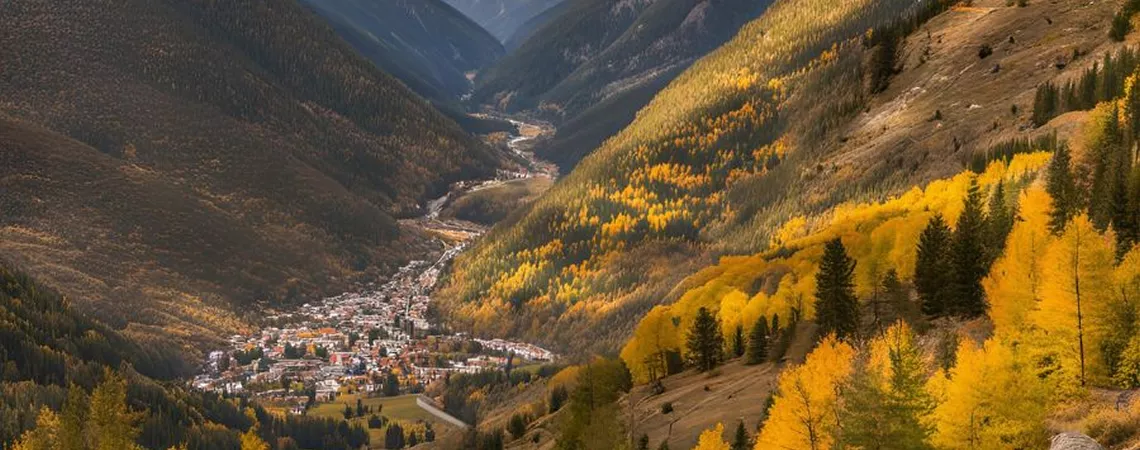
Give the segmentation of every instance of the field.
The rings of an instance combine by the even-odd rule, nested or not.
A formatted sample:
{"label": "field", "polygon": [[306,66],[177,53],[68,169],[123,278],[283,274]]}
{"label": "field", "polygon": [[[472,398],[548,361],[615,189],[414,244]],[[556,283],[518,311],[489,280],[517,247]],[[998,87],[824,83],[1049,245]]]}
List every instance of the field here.
{"label": "field", "polygon": [[[408,425],[422,422],[430,423],[432,427],[438,433],[452,426],[448,423],[440,420],[418,406],[416,402],[417,395],[406,395],[394,397],[363,397],[358,394],[342,394],[335,401],[320,404],[306,412],[310,416],[316,417],[343,418],[345,404],[355,408],[357,398],[361,399],[364,406],[378,412],[388,419],[403,422]],[[369,429],[371,449],[382,449],[384,441],[384,428],[379,429]],[[367,418],[371,415],[366,413],[364,417],[351,419],[349,423],[358,423],[367,428]]]}

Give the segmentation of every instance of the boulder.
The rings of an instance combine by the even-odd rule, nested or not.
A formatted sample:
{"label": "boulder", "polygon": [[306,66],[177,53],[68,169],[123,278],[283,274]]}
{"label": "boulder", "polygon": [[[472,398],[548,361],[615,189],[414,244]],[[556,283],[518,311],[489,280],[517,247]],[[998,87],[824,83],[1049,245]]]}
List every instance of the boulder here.
{"label": "boulder", "polygon": [[1051,444],[1048,450],[1104,450],[1104,447],[1088,436],[1080,433],[1070,432],[1054,435],[1051,439]]}

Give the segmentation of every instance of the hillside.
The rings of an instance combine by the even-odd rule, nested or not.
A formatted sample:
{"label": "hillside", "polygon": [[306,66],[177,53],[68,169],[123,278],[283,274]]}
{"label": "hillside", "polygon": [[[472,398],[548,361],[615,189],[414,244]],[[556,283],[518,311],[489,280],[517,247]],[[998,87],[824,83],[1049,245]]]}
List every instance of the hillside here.
{"label": "hillside", "polygon": [[732,38],[742,25],[759,15],[770,3],[738,0],[676,0],[656,1],[574,0],[557,8],[558,14],[530,33],[528,39],[497,64],[481,72],[477,78],[473,101],[492,105],[507,111],[529,111],[559,125],[558,133],[552,142],[539,149],[541,155],[558,164],[566,172],[606,138],[618,132],[633,120],[634,114],[675,77],[700,57]]}
{"label": "hillside", "polygon": [[[1037,85],[1067,73],[1078,73],[1100,59],[1079,55],[1098,55],[1118,47],[1104,36],[1116,6],[1107,4],[1041,3],[1008,7],[1003,2],[977,2],[974,8],[951,9],[926,20],[939,4],[908,11],[889,1],[841,2],[806,0],[774,4],[762,17],[746,26],[732,41],[694,65],[657,96],[626,129],[599,148],[519,219],[502,225],[459,261],[444,293],[449,310],[483,333],[522,336],[574,352],[611,351],[624,343],[631,326],[655,305],[673,302],[702,281],[682,278],[723,255],[756,253],[812,224],[818,214],[843,201],[879,199],[959,172],[977,155],[1010,138],[1034,136],[1030,118]],[[983,44],[993,51],[984,60],[978,56]]]}
{"label": "hillside", "polygon": [[[0,387],[0,447],[9,448],[24,435],[26,448],[92,448],[96,445],[125,449],[136,443],[147,449],[164,450],[180,444],[203,450],[240,448],[239,435],[253,429],[252,434],[268,442],[292,441],[296,448],[355,449],[368,438],[363,429],[346,427],[343,421],[296,417],[281,419],[256,406],[244,411],[246,404],[186,389],[171,381],[181,370],[180,355],[164,340],[137,342],[98,322],[71,309],[69,301],[0,261],[0,341],[5,352],[0,352],[0,364],[5,368]],[[83,447],[66,440],[83,435]],[[133,434],[138,439],[115,440]],[[250,426],[260,422],[258,430]],[[35,433],[23,434],[36,427]],[[60,442],[56,447],[47,442]]]}
{"label": "hillside", "polygon": [[503,45],[478,24],[441,0],[386,0],[376,1],[354,0],[300,0],[330,22],[335,30],[361,54],[373,62],[382,70],[398,78],[420,95],[437,102],[453,102],[471,90],[468,74],[490,65],[504,54]]}
{"label": "hillside", "polygon": [[507,42],[524,24],[563,1],[564,0],[445,0],[451,5],[471,18],[503,43]]}
{"label": "hillside", "polygon": [[76,301],[76,306],[132,333],[209,341],[243,328],[249,305],[276,305],[342,289],[359,276],[375,277],[394,268],[421,239],[399,229],[395,218],[415,214],[425,200],[443,192],[451,182],[495,173],[501,162],[498,152],[478,142],[397,81],[360,57],[317,18],[293,1],[189,2],[138,0],[111,4],[72,2],[8,2],[0,7],[0,46],[9,50],[0,55],[0,165],[0,244],[4,256]]}

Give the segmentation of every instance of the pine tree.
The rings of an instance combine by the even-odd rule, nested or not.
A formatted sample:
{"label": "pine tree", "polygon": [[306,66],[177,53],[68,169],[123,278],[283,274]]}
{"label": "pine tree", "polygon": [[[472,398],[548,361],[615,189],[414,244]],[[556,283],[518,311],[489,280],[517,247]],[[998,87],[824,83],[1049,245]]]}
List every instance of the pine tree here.
{"label": "pine tree", "polygon": [[948,305],[948,312],[967,317],[976,317],[985,313],[984,290],[981,283],[987,272],[988,268],[986,264],[984,235],[986,218],[982,208],[982,198],[978,184],[974,178],[968,189],[963,210],[958,220],[951,247],[951,282],[952,302]]}
{"label": "pine tree", "polygon": [[947,301],[949,281],[949,251],[951,236],[951,231],[940,214],[931,218],[921,235],[918,245],[914,277],[915,286],[921,303],[923,313],[932,317],[940,317],[947,313]]}
{"label": "pine tree", "polygon": [[740,357],[744,355],[745,351],[745,342],[743,334],[743,326],[739,324],[734,328],[734,332],[732,340],[732,348],[734,357]]}
{"label": "pine tree", "polygon": [[999,180],[990,198],[986,223],[987,243],[987,258],[985,266],[988,268],[1002,253],[1005,247],[1007,238],[1012,229],[1014,222],[1014,210],[1009,203],[1006,196],[1004,180]]}
{"label": "pine tree", "polygon": [[1089,200],[1089,216],[1098,231],[1105,231],[1112,222],[1117,204],[1117,191],[1122,188],[1118,169],[1128,170],[1119,165],[1130,163],[1130,158],[1122,156],[1127,152],[1123,145],[1117,107],[1113,104],[1107,108],[1098,108],[1091,122],[1092,130],[1088,145],[1093,163],[1092,183]]}
{"label": "pine tree", "polygon": [[827,242],[819,270],[816,276],[816,316],[820,329],[820,334],[825,336],[833,333],[840,339],[846,339],[854,336],[857,332],[858,320],[858,302],[854,292],[853,276],[856,263],[849,257],[841,240],[837,238]]}
{"label": "pine tree", "polygon": [[712,370],[722,362],[724,342],[717,319],[704,307],[700,307],[687,339],[688,358],[693,366],[702,372]]}
{"label": "pine tree", "polygon": [[910,449],[931,449],[929,440],[934,431],[928,419],[937,403],[926,389],[926,369],[921,349],[915,345],[913,333],[900,321],[871,343],[871,356],[863,362],[842,391],[843,401],[840,416],[844,448],[883,449],[895,448]]}
{"label": "pine tree", "polygon": [[747,356],[746,363],[751,365],[762,363],[768,358],[769,336],[768,323],[766,318],[762,316],[755,322],[751,330],[748,341]]}
{"label": "pine tree", "polygon": [[402,449],[405,445],[404,433],[402,427],[395,423],[391,423],[385,433],[385,448],[390,449]]}
{"label": "pine tree", "polygon": [[1066,145],[1060,145],[1054,153],[1047,170],[1047,180],[1046,189],[1052,200],[1052,210],[1050,216],[1050,230],[1055,234],[1060,234],[1079,209],[1079,205],[1075,183],[1072,172],[1070,152]]}
{"label": "pine tree", "polygon": [[738,422],[738,426],[736,429],[734,439],[731,445],[731,450],[749,450],[749,437],[744,424],[743,420]]}

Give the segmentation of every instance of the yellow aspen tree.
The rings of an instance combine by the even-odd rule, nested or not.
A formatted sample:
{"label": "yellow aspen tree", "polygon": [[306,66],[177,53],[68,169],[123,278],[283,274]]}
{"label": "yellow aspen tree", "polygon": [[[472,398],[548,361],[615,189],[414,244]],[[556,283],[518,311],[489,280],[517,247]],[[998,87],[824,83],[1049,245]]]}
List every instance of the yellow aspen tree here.
{"label": "yellow aspen tree", "polygon": [[1009,235],[1004,253],[994,264],[989,274],[983,281],[989,306],[989,315],[993,321],[997,333],[1018,333],[1030,326],[1029,315],[1036,307],[1041,298],[1043,287],[1042,269],[1045,263],[1046,250],[1053,241],[1053,237],[1049,230],[1051,203],[1047,193],[1037,185],[1022,193],[1019,202],[1019,215],[1021,220],[1017,221]]}
{"label": "yellow aspen tree", "polygon": [[1033,313],[1033,323],[1045,332],[1040,342],[1057,356],[1063,372],[1084,387],[1093,372],[1102,376],[1098,348],[1104,334],[1103,325],[1113,298],[1114,237],[1100,234],[1086,215],[1080,215],[1069,223],[1060,237],[1049,246],[1043,270],[1044,285],[1038,310]]}
{"label": "yellow aspen tree", "polygon": [[788,448],[811,450],[831,449],[837,439],[833,434],[838,424],[838,387],[852,372],[855,351],[849,344],[839,341],[833,336],[828,336],[808,355],[804,364],[786,370],[779,378],[778,389],[768,418],[756,441],[755,449]]}
{"label": "yellow aspen tree", "polygon": [[722,437],[724,429],[723,424],[719,423],[713,428],[705,430],[700,434],[698,442],[694,449],[695,450],[730,450],[729,444],[724,441]]}
{"label": "yellow aspen tree", "polygon": [[653,308],[640,322],[636,329],[633,337],[623,348],[621,355],[637,382],[648,382],[666,375],[666,352],[679,350],[680,346],[678,327],[674,323],[671,308],[660,305]]}
{"label": "yellow aspen tree", "polygon": [[1049,408],[1050,393],[1042,380],[1036,376],[1025,355],[993,337],[981,347],[968,340],[960,345],[957,354],[957,364],[951,369],[948,380],[943,380],[934,395],[941,401],[934,411],[936,426],[933,442],[937,448],[952,450],[992,450],[1015,448],[1044,448],[1047,436],[1043,421]]}
{"label": "yellow aspen tree", "polygon": [[42,407],[37,418],[35,428],[24,433],[19,440],[12,448],[12,450],[55,450],[60,448],[61,444],[59,440],[61,429],[59,416],[49,408]]}

